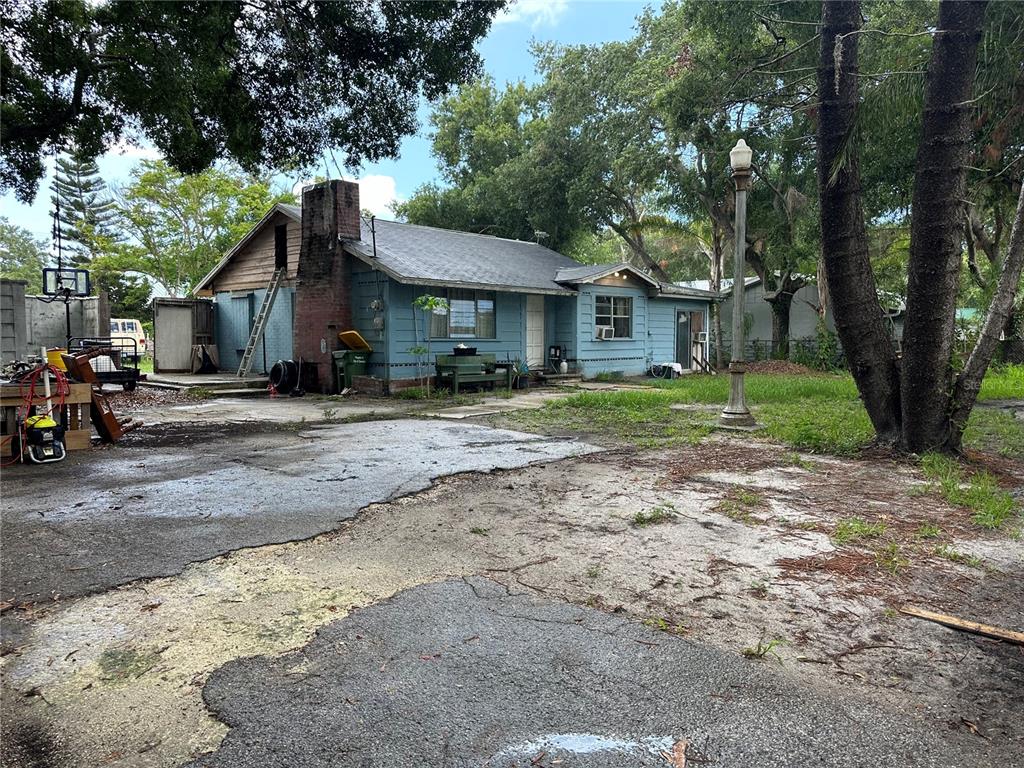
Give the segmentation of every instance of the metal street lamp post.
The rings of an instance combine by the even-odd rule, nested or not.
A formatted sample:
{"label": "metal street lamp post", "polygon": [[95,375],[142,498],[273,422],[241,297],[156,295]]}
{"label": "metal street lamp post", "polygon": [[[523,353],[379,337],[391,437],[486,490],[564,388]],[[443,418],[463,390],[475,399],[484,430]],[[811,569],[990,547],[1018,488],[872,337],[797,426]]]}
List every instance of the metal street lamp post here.
{"label": "metal street lamp post", "polygon": [[720,415],[720,425],[734,427],[755,427],[755,420],[746,406],[744,389],[745,357],[744,321],[746,222],[746,201],[751,182],[751,165],[752,151],[741,137],[730,153],[730,163],[735,184],[735,210],[733,287],[732,352],[729,366],[730,376],[730,391],[729,402]]}

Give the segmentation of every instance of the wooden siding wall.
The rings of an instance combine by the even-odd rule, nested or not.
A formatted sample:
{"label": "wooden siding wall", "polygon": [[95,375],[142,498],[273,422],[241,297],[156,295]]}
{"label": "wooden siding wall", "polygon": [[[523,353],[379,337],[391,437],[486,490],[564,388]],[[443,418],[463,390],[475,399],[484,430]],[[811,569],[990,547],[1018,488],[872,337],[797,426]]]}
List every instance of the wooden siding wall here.
{"label": "wooden siding wall", "polygon": [[226,291],[251,290],[266,288],[274,272],[275,258],[275,226],[283,224],[287,224],[288,260],[286,279],[290,281],[294,279],[297,271],[301,238],[301,224],[282,213],[278,213],[241,249],[212,281],[212,292],[216,294]]}

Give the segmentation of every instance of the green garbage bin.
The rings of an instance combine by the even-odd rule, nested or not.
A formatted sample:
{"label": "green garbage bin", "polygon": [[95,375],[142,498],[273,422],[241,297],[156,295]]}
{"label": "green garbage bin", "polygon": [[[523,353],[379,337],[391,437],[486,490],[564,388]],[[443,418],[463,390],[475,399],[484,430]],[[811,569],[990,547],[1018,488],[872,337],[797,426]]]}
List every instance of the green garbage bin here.
{"label": "green garbage bin", "polygon": [[340,350],[332,353],[335,371],[335,384],[338,391],[351,387],[353,377],[357,375],[366,375],[369,353],[365,351],[349,350]]}

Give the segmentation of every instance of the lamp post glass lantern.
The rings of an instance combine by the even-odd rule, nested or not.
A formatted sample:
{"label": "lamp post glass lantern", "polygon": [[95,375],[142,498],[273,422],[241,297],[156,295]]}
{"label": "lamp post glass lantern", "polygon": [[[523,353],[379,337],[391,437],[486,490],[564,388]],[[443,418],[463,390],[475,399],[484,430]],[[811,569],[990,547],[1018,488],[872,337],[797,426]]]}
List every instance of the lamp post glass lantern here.
{"label": "lamp post glass lantern", "polygon": [[720,425],[734,427],[752,427],[756,424],[745,402],[744,379],[745,369],[744,308],[745,288],[746,204],[747,194],[750,188],[752,151],[741,137],[730,153],[730,162],[735,188],[735,221],[733,286],[732,351],[729,367],[730,377],[730,389],[729,402],[720,415]]}

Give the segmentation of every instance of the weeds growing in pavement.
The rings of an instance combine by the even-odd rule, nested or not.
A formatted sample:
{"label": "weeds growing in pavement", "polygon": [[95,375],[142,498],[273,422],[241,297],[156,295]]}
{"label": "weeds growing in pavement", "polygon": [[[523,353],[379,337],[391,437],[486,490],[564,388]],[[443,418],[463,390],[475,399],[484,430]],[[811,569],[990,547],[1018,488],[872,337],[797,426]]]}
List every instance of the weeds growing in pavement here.
{"label": "weeds growing in pavement", "polygon": [[782,659],[775,649],[785,644],[784,639],[778,637],[769,639],[766,632],[763,630],[761,636],[755,646],[745,647],[740,653],[745,657],[751,659],[761,660],[769,656],[773,656],[781,663]]}
{"label": "weeds growing in pavement", "polygon": [[636,527],[644,527],[649,525],[663,523],[668,521],[675,517],[677,513],[673,505],[669,503],[665,503],[657,506],[649,510],[641,510],[636,512],[632,518],[631,523]]}

